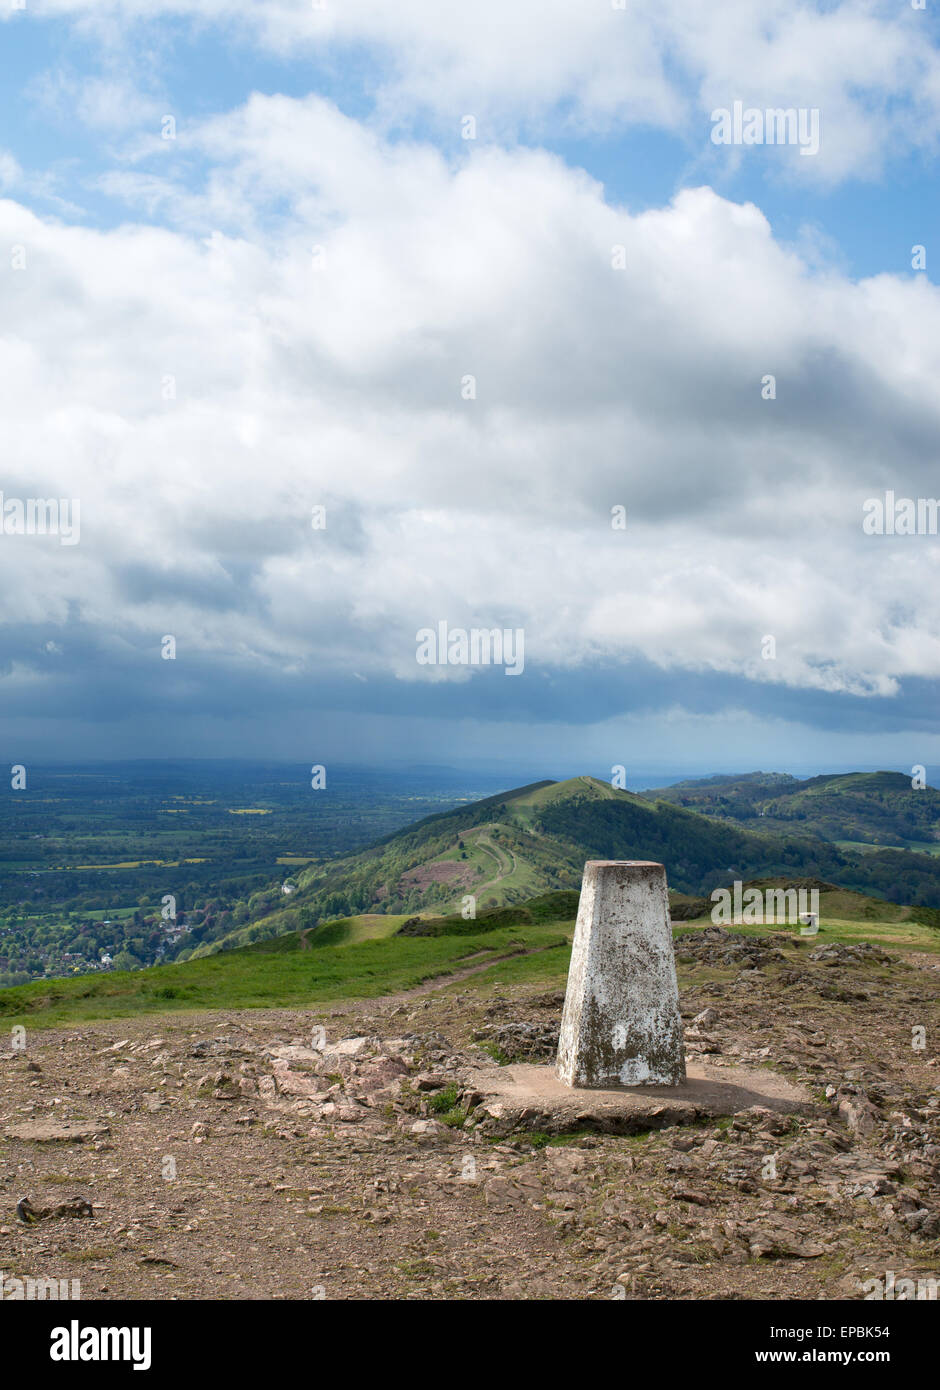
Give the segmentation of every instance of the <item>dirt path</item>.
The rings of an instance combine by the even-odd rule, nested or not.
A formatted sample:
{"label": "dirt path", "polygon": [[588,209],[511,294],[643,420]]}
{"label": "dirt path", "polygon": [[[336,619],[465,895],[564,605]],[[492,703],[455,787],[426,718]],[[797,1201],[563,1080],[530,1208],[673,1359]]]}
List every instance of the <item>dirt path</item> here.
{"label": "dirt path", "polygon": [[527,956],[558,949],[566,943],[561,942],[546,946],[531,948],[522,948],[492,957],[478,965],[462,969],[446,974],[435,976],[408,990],[393,994],[380,996],[375,1000],[369,1002],[384,1005],[395,1005],[410,998],[432,993],[449,985],[485,972],[500,962],[522,956]]}
{"label": "dirt path", "polygon": [[482,884],[475,887],[475,895],[478,897],[489,888],[495,886],[515,872],[517,867],[517,862],[512,850],[503,848],[494,844],[488,837],[481,834],[475,837],[475,842],[495,859],[498,871],[496,877]]}

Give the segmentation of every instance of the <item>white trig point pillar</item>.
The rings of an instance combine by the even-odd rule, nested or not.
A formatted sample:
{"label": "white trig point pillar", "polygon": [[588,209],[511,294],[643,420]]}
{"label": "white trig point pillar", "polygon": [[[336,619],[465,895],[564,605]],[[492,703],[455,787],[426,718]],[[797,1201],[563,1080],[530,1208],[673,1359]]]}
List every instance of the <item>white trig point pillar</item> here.
{"label": "white trig point pillar", "polygon": [[597,1088],[638,1085],[680,1085],[686,1078],[683,1038],[664,865],[646,861],[588,861],[585,865],[559,1041],[557,1068],[560,1079],[572,1087]]}

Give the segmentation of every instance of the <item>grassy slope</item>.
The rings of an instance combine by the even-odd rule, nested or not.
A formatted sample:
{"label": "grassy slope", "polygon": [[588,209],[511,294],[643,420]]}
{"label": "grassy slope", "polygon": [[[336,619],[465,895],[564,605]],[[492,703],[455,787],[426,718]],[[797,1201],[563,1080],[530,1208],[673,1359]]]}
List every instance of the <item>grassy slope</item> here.
{"label": "grassy slope", "polygon": [[496,955],[524,948],[563,946],[567,928],[541,924],[473,935],[412,939],[388,936],[312,950],[284,949],[283,938],[200,960],[133,971],[35,982],[0,992],[0,1015],[7,1026],[46,1027],[80,1020],[127,1017],[146,1013],[273,1007],[300,1007],[339,998],[367,998],[411,988],[429,978],[459,970],[466,957],[483,953]]}
{"label": "grassy slope", "polygon": [[[118,1018],[147,1013],[271,1007],[299,1007],[350,998],[369,998],[412,988],[423,981],[520,949],[539,953],[502,961],[486,971],[486,984],[532,979],[564,985],[577,894],[556,892],[531,901],[523,907],[485,913],[477,923],[438,919],[427,924],[441,933],[417,937],[391,935],[403,919],[356,918],[325,924],[309,936],[310,949],[303,949],[297,932],[203,959],[142,970],[37,982],[0,992],[0,1015],[8,1026],[44,1027],[99,1018]],[[821,932],[817,942],[869,940],[897,950],[940,951],[940,931],[916,922],[908,909],[842,890],[821,894]],[[765,926],[735,929],[764,935],[776,930],[792,937],[792,928]],[[676,926],[676,936],[708,926],[706,919]],[[377,933],[362,940],[354,938],[367,930]]]}
{"label": "grassy slope", "polygon": [[[249,928],[241,928],[218,941],[198,948],[189,959],[194,961],[207,958],[220,953],[244,949],[270,949],[274,941],[286,943],[281,949],[297,949],[300,933],[294,929],[296,912],[278,912],[265,918],[261,918]],[[329,930],[333,933],[329,944],[347,944],[377,937],[393,935],[406,920],[406,915],[359,914],[322,924],[310,931],[310,945],[319,944],[322,933]],[[271,936],[260,937],[259,931],[262,927],[271,930]],[[250,940],[250,933],[255,933],[257,940]]]}
{"label": "grassy slope", "polygon": [[[936,930],[911,920],[904,922],[875,920],[858,917],[843,918],[821,915],[821,928],[817,938],[807,942],[810,949],[837,941],[847,943],[866,941],[896,951],[913,950],[940,954],[940,936]],[[799,934],[798,928],[766,925],[739,925],[729,929],[749,935],[768,935],[778,931],[788,938],[796,938]],[[711,925],[709,918],[679,923],[675,935],[688,930],[697,931]]]}
{"label": "grassy slope", "polygon": [[531,818],[531,812],[539,812],[550,806],[569,799],[574,794],[592,801],[621,801],[642,803],[642,798],[626,791],[614,788],[609,784],[589,776],[582,776],[542,785],[533,790],[527,790],[511,799],[510,806],[516,818],[524,821]]}
{"label": "grassy slope", "polygon": [[[839,940],[848,943],[864,940],[897,950],[914,950],[940,953],[940,911],[915,908],[881,900],[833,885],[825,885],[819,888],[819,918],[821,929],[816,941],[819,945]],[[778,929],[796,937],[798,928],[770,925],[740,926],[732,929],[759,935]],[[680,924],[680,930],[699,930],[711,924],[707,911],[700,916]],[[786,879],[768,878],[753,881],[753,885],[762,889],[788,886]],[[792,886],[799,887],[801,880],[792,880]]]}

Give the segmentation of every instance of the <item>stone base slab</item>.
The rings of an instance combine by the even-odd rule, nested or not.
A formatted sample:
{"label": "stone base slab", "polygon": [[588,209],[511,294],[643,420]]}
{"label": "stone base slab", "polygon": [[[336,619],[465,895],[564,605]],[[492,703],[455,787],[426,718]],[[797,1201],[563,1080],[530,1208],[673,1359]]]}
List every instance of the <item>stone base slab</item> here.
{"label": "stone base slab", "polygon": [[757,1107],[784,1114],[815,1113],[822,1109],[805,1089],[768,1070],[694,1062],[688,1065],[686,1082],[675,1086],[643,1086],[606,1089],[569,1087],[559,1079],[553,1066],[525,1064],[482,1068],[473,1075],[470,1089],[478,1103],[471,1118],[496,1134],[508,1134],[518,1129],[560,1134],[579,1129],[628,1134],[677,1125],[695,1125]]}

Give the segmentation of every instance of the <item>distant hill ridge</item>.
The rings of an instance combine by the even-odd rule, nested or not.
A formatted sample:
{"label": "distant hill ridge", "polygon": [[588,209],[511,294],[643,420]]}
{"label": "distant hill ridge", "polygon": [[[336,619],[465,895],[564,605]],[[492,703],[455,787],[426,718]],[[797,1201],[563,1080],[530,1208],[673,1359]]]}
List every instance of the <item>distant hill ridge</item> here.
{"label": "distant hill ridge", "polygon": [[688,781],[642,793],[647,799],[664,801],[738,823],[761,822],[761,831],[812,834],[837,843],[940,851],[940,791],[931,787],[913,788],[911,777],[895,772],[823,774],[802,781],[785,774],[756,773],[713,777]]}

